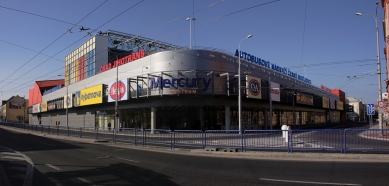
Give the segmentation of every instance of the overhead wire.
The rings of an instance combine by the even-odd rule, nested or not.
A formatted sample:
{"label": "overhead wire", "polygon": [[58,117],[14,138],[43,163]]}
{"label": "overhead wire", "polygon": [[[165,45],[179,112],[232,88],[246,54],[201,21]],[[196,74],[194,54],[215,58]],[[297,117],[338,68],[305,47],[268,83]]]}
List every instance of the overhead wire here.
{"label": "overhead wire", "polygon": [[[277,1],[274,1],[258,5],[251,7],[241,10],[233,12],[234,13],[227,14],[223,16],[221,16],[217,18],[210,20],[201,24],[195,26],[194,29],[196,26],[200,26],[207,23],[211,22],[215,20],[217,20],[224,17],[235,14],[236,13],[246,10],[262,5],[278,1],[280,0],[275,0]],[[161,26],[160,26],[156,28],[154,29],[156,29],[163,26],[162,24]],[[172,35],[167,36],[170,37],[174,35],[176,34],[174,34]],[[148,31],[150,32],[154,30],[153,28],[152,30]],[[99,28],[95,29],[93,30],[95,31]],[[179,32],[177,32],[177,34],[181,32],[183,32],[181,31]],[[104,25],[106,24],[105,22]],[[187,30],[186,28],[185,30]]]}
{"label": "overhead wire", "polygon": [[[26,65],[38,56],[44,51],[56,42],[66,34],[68,32],[65,32],[44,48],[38,53],[25,63],[10,75],[6,78],[1,81],[0,80],[0,84],[2,83],[17,72]],[[109,0],[106,0],[90,12],[74,25],[77,25],[82,21],[96,10],[102,6],[102,5],[108,1]],[[48,60],[45,61],[41,63],[37,66],[21,76],[19,78],[23,76],[29,72],[30,72],[34,69],[38,67]],[[11,81],[10,83],[9,83],[2,87],[0,89],[2,89],[12,83]],[[73,24],[72,29],[74,26]],[[50,57],[49,59],[51,59]]]}
{"label": "overhead wire", "polygon": [[40,15],[38,14],[25,11],[16,9],[3,6],[0,6],[0,8],[6,9],[18,12],[27,14],[43,18],[59,22],[75,26],[81,26],[79,25],[68,22],[57,19],[51,17]]}
{"label": "overhead wire", "polygon": [[[179,17],[173,19],[163,24],[159,25],[158,26],[151,29],[139,35],[139,36],[143,36],[151,32],[159,29],[170,24],[179,20],[185,18],[190,15],[193,14],[193,16],[195,12],[198,12],[205,9],[209,8],[222,2],[224,2],[224,0],[219,0],[219,1],[212,3],[201,8],[197,10],[186,14]],[[137,37],[133,38],[132,38],[119,43],[115,45],[112,46],[115,47],[130,41],[137,38]]]}
{"label": "overhead wire", "polygon": [[[65,48],[58,52],[54,55],[52,56],[48,59],[39,64],[35,67],[30,70],[23,75],[19,77],[19,78],[23,76],[29,72],[30,72],[38,67],[49,60],[50,59],[68,48],[86,37],[86,36],[90,35],[88,34],[69,45]],[[108,23],[119,16],[131,9],[137,5],[138,5],[145,0],[142,0],[140,1],[134,5],[115,16],[108,21],[103,24],[96,29],[93,31],[95,31]],[[91,12],[77,23],[77,24],[87,17],[88,16],[93,12],[103,5],[104,3],[108,1],[109,0],[107,0],[105,1],[97,7]],[[43,50],[37,54],[34,58],[41,53]],[[59,69],[63,69],[65,67],[62,67]],[[5,87],[1,87],[0,89],[2,89]],[[6,86],[10,84],[11,82],[6,85]],[[48,45],[45,49],[49,47]],[[15,89],[10,89],[12,90],[16,89],[14,88]],[[17,87],[15,88],[20,88],[18,87]],[[64,34],[61,36],[62,37]],[[31,61],[30,59],[29,61]],[[27,83],[29,83],[28,81]],[[66,35],[66,32],[65,33]]]}
{"label": "overhead wire", "polygon": [[[203,25],[219,19],[235,14],[241,12],[254,8],[262,6],[279,1],[281,0],[275,0],[269,2],[263,3],[253,6],[243,9],[227,14],[208,21],[202,23],[202,24],[196,26],[201,26]],[[146,32],[147,33],[157,29],[163,26],[171,23],[175,21],[185,17],[191,14],[192,14],[192,12],[190,13],[185,15],[178,18],[172,20],[167,23],[161,25]],[[220,1],[213,3],[195,11],[196,12],[212,6],[224,1],[225,0],[220,0]],[[186,30],[182,30],[174,34],[169,35],[163,38],[162,39],[170,37],[187,30],[189,29],[184,29]],[[93,31],[97,31],[97,29],[101,27],[101,26],[96,29]],[[136,48],[133,48],[129,50],[132,50]],[[130,40],[126,40],[125,42],[129,41]],[[119,14],[121,15],[123,12]],[[128,8],[126,11],[129,10]],[[102,24],[105,25],[106,23]],[[115,17],[117,17],[116,15]],[[82,37],[81,39],[83,39]],[[155,39],[154,41],[156,41]],[[147,44],[146,42],[145,44]],[[119,43],[118,45],[120,45]],[[102,50],[101,52],[103,52]]]}

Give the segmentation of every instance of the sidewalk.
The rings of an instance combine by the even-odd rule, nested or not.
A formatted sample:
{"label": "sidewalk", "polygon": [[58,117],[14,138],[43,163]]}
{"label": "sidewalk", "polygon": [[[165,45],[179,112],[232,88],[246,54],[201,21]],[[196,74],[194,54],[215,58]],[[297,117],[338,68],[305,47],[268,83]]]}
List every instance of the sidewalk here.
{"label": "sidewalk", "polygon": [[389,141],[389,127],[388,129],[385,125],[383,129],[384,130],[379,130],[379,124],[375,124],[369,129],[374,129],[369,131],[364,131],[361,136],[361,137],[368,138],[372,139],[379,140]]}

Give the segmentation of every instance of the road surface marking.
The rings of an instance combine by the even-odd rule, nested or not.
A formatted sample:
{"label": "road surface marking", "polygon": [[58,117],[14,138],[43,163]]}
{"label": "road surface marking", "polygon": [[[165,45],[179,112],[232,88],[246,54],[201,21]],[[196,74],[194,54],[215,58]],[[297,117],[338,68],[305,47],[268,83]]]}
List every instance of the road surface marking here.
{"label": "road surface marking", "polygon": [[6,147],[0,146],[0,148],[2,148],[6,149],[10,152],[15,152],[13,153],[20,155],[18,156],[23,156],[24,159],[27,163],[27,169],[24,177],[24,181],[23,185],[26,186],[30,186],[32,185],[32,181],[33,175],[34,165],[31,159],[27,156],[19,152],[12,149]]}
{"label": "road surface marking", "polygon": [[128,161],[139,163],[139,161],[127,159],[121,158],[116,158],[118,159]]}
{"label": "road surface marking", "polygon": [[82,181],[91,185],[95,186],[92,182],[83,178],[76,178]]}
{"label": "road surface marking", "polygon": [[362,186],[362,184],[358,184],[344,183],[337,183],[321,182],[314,182],[302,181],[288,180],[272,179],[263,178],[259,178],[260,180],[265,181],[283,182],[292,183],[297,183],[308,184],[325,185],[340,185],[357,186]]}
{"label": "road surface marking", "polygon": [[44,164],[47,166],[56,170],[60,170],[61,169],[57,167],[50,164]]}
{"label": "road surface marking", "polygon": [[15,156],[16,152],[13,156],[8,156],[8,155],[0,157],[2,158],[0,159],[9,160],[21,160],[21,161],[25,160],[25,158],[21,156]]}
{"label": "road surface marking", "polygon": [[56,145],[46,143],[40,142],[42,144],[53,146],[54,146]]}

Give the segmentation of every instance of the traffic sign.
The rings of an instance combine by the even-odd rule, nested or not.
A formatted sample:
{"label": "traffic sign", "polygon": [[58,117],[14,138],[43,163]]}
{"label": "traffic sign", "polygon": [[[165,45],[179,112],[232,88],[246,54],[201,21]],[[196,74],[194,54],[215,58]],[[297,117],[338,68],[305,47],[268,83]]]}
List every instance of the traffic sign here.
{"label": "traffic sign", "polygon": [[385,102],[381,101],[378,102],[378,107],[380,108],[384,108],[386,106]]}
{"label": "traffic sign", "polygon": [[375,115],[375,111],[374,104],[367,104],[367,115]]}

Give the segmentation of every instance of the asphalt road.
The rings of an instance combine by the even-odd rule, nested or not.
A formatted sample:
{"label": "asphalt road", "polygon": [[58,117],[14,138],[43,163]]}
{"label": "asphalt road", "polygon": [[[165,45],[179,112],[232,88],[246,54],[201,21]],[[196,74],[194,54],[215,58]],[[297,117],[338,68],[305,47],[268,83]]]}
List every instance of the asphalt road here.
{"label": "asphalt road", "polygon": [[[327,159],[320,161],[311,161],[308,154],[300,159],[292,159],[258,158],[254,155],[244,157],[237,153],[230,153],[234,155],[211,154],[203,155],[195,154],[188,150],[171,151],[166,148],[152,148],[134,147],[130,145],[91,143],[56,139],[11,131],[0,128],[0,149],[2,153],[1,161],[11,185],[142,185],[223,185],[227,186],[246,185],[389,185],[387,177],[389,169],[389,161],[378,162],[361,160],[345,161],[334,161]],[[30,163],[33,169],[33,173],[28,173]],[[19,158],[7,160],[6,156]]]}

